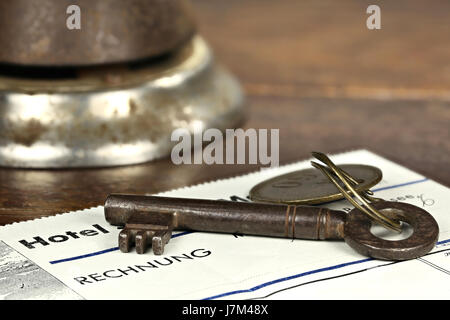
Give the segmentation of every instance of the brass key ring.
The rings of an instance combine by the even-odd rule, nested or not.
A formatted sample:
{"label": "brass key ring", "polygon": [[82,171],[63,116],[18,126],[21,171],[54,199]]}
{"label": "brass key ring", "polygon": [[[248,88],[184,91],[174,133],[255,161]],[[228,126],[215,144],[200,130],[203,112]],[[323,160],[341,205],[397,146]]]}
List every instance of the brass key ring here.
{"label": "brass key ring", "polygon": [[[400,219],[391,218],[383,214],[377,209],[370,205],[370,202],[378,202],[382,200],[371,196],[374,194],[370,191],[365,191],[359,194],[354,188],[359,182],[346,172],[335,165],[325,154],[318,152],[312,152],[312,155],[328,166],[325,166],[313,161],[311,163],[314,167],[322,171],[341,192],[344,197],[356,208],[367,215],[380,224],[387,228],[398,232],[402,231]],[[346,186],[347,190],[338,182],[341,182]],[[358,199],[362,204],[358,203],[354,198]],[[336,177],[340,180],[338,181]]]}

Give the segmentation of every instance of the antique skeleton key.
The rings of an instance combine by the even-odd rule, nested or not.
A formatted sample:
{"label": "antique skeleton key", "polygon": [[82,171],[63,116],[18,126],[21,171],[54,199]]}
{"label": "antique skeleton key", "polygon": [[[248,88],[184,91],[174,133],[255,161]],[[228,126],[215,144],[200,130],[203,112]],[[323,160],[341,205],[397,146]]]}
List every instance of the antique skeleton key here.
{"label": "antique skeleton key", "polygon": [[143,253],[151,242],[154,253],[158,255],[163,253],[165,244],[169,241],[173,230],[188,230],[225,233],[237,233],[251,235],[306,239],[335,240],[344,239],[348,245],[363,255],[386,260],[405,260],[419,257],[429,252],[434,246],[438,238],[439,228],[433,217],[426,211],[410,204],[404,203],[381,201],[373,204],[376,209],[391,217],[408,223],[413,229],[413,234],[406,239],[395,241],[381,239],[371,233],[372,220],[356,208],[348,213],[319,207],[276,204],[250,203],[219,200],[210,200],[128,195],[110,195],[105,202],[105,216],[107,221],[114,225],[125,226],[119,235],[119,247],[122,252],[128,252],[134,243],[138,253]]}

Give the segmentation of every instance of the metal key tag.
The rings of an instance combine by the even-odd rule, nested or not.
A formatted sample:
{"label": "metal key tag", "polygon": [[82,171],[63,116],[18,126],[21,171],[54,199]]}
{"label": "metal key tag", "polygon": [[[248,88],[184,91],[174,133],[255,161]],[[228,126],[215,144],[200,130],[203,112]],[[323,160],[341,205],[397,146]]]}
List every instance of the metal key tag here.
{"label": "metal key tag", "polygon": [[[305,205],[315,205],[342,199],[345,197],[342,194],[330,180],[319,170],[315,168],[311,168],[292,172],[269,179],[262,182],[253,187],[250,191],[249,196],[252,201],[257,202]],[[367,165],[346,164],[338,166],[343,170],[353,177],[359,182],[355,189],[359,192],[367,191],[382,179],[382,174],[381,170],[375,167]]]}

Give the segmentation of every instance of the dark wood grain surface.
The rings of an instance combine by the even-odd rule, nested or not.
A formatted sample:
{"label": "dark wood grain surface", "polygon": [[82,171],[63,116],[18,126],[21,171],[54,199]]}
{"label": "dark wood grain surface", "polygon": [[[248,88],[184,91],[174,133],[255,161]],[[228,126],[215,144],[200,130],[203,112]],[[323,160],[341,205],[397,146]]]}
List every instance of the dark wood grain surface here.
{"label": "dark wood grain surface", "polygon": [[[235,0],[194,0],[200,31],[210,43],[219,59],[241,80],[247,94],[248,118],[243,128],[280,128],[280,164],[308,158],[311,150],[335,153],[361,148],[368,149],[444,184],[450,187],[450,44],[450,2],[437,0],[365,1]],[[173,165],[167,158],[150,163],[117,168],[72,170],[26,170],[0,169],[0,225],[103,204],[107,195],[112,192],[133,193],[155,193],[179,187],[241,174],[258,168],[250,165]],[[367,5],[378,3],[382,10],[382,30],[370,31],[365,26]]]}

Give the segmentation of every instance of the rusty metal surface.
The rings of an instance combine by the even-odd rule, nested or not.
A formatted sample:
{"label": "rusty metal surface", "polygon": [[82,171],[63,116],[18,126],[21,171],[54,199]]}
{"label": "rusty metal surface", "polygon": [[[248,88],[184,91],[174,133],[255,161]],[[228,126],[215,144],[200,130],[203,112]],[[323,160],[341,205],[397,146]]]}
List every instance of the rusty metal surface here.
{"label": "rusty metal surface", "polygon": [[133,243],[136,243],[136,251],[141,254],[145,252],[148,244],[157,244],[153,248],[155,254],[162,254],[173,230],[188,230],[225,233],[238,233],[252,235],[305,239],[328,240],[345,239],[346,243],[363,255],[386,260],[406,260],[416,258],[429,252],[434,246],[438,238],[439,230],[437,223],[431,215],[422,209],[406,203],[390,202],[380,202],[374,205],[381,210],[387,210],[387,214],[393,215],[411,225],[415,231],[407,239],[396,241],[384,240],[372,234],[370,230],[372,221],[356,208],[349,213],[312,206],[302,206],[198,199],[172,198],[153,196],[123,195],[110,195],[105,202],[105,219],[112,224],[126,227],[119,233],[119,246],[122,252],[129,252]]}
{"label": "rusty metal surface", "polygon": [[[105,218],[110,224],[125,226],[119,236],[119,247],[125,252],[129,251],[132,243],[136,242],[137,253],[143,253],[155,233],[161,233],[157,240],[161,243],[160,237],[163,233],[166,237],[172,230],[190,230],[210,232],[231,233],[277,237],[309,239],[342,239],[345,216],[344,212],[309,206],[293,206],[287,205],[221,201],[197,199],[171,198],[151,196],[110,195],[105,202]],[[136,236],[142,237],[145,232],[148,241],[137,241]],[[162,254],[163,246],[158,246],[155,254]]]}
{"label": "rusty metal surface", "polygon": [[86,167],[107,166],[142,163],[169,154],[174,144],[170,139],[173,129],[184,128],[192,132],[197,129],[216,128],[224,130],[236,126],[243,118],[243,95],[236,79],[216,63],[209,46],[197,35],[180,53],[152,64],[129,69],[103,69],[71,79],[45,80],[36,79],[0,78],[0,166],[35,168]]}
{"label": "rusty metal surface", "polygon": [[394,241],[382,239],[374,235],[371,231],[372,221],[363,213],[357,208],[353,209],[349,214],[345,224],[345,241],[355,250],[364,255],[380,259],[393,260],[404,260],[413,259],[422,256],[430,251],[435,245],[438,239],[439,231],[438,225],[434,218],[426,211],[418,207],[407,203],[381,201],[372,205],[384,213],[407,223],[413,227],[413,234],[406,239]]}
{"label": "rusty metal surface", "polygon": [[[0,6],[0,62],[36,66],[73,66],[115,63],[158,56],[179,47],[188,41],[195,32],[195,25],[189,4],[184,0],[103,0],[99,1],[85,0],[72,1],[68,0],[1,0]],[[81,12],[81,30],[71,30],[67,28],[66,21],[69,16],[66,12],[68,7],[73,4],[79,5]]]}

